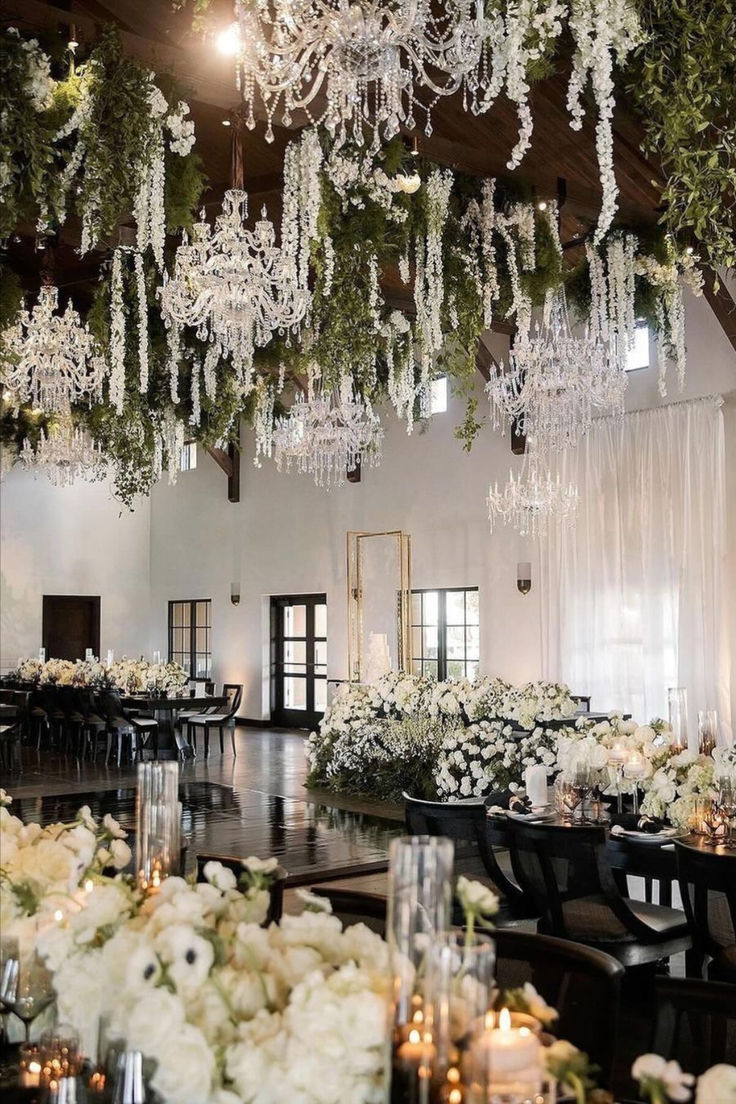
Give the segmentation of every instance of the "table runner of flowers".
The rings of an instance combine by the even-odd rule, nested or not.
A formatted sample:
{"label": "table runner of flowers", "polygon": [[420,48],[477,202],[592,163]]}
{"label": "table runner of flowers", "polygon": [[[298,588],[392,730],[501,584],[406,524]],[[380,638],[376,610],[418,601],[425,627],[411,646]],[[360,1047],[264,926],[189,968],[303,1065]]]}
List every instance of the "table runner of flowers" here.
{"label": "table runner of flowers", "polygon": [[[218,862],[207,863],[202,884],[171,876],[153,897],[140,893],[129,875],[108,873],[125,867],[131,858],[124,831],[110,814],[98,823],[84,805],[73,821],[46,826],[23,822],[9,811],[12,799],[0,789],[0,920],[4,938],[17,937],[24,955],[37,949],[54,975],[58,1019],[76,1030],[93,1065],[97,1061],[100,1019],[105,1016],[107,1037],[144,1054],[151,1090],[162,1104],[345,1104],[379,1104],[383,1100],[390,973],[389,949],[384,940],[361,923],[344,928],[325,900],[300,890],[305,911],[264,928],[277,860],[244,859],[241,877]],[[613,1096],[595,1087],[595,1071],[584,1054],[568,1041],[549,1039],[543,1055],[548,1072],[573,1094],[577,1104],[613,1104]],[[688,1100],[696,1079],[656,1055],[643,1055],[631,1071],[651,1104]],[[736,1068],[721,1064],[706,1072],[697,1082],[695,1104],[736,1104]],[[497,992],[495,1002],[534,1015],[547,1031],[558,1016],[528,982],[522,989]],[[460,877],[456,892],[471,929],[473,916],[486,917],[496,911],[499,902],[488,888]]]}
{"label": "table runner of flowers", "polygon": [[110,689],[129,694],[137,693],[176,694],[187,686],[190,676],[182,666],[174,662],[154,663],[144,659],[134,660],[123,657],[109,665],[97,659],[72,661],[52,658],[46,661],[35,658],[24,658],[9,675],[10,680],[32,686],[54,686],[96,690]]}
{"label": "table runner of flowers", "polygon": [[[645,760],[646,776],[638,784],[643,791],[642,814],[667,818],[677,827],[687,827],[696,795],[712,796],[715,775],[736,774],[736,748],[718,748],[709,756],[686,750],[673,754],[670,725],[659,718],[642,725],[615,712],[602,721],[575,715],[576,705],[566,685],[532,681],[519,689],[497,678],[438,682],[422,676],[390,673],[371,685],[353,685],[339,693],[316,732],[311,733],[306,750],[310,768],[308,785],[343,792],[372,795],[383,800],[399,800],[403,791],[430,800],[482,799],[499,790],[521,791],[527,766],[543,764],[551,781],[559,774],[586,767],[596,775],[603,791],[614,792],[615,776],[609,765],[609,750],[616,744],[627,754],[637,751]],[[631,791],[633,783],[621,780],[622,791]]]}

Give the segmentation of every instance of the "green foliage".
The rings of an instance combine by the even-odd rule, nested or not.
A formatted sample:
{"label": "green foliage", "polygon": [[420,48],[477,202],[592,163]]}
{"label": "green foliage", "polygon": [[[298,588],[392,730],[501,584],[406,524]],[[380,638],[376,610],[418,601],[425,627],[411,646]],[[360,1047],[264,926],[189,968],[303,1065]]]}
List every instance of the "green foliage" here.
{"label": "green foliage", "polygon": [[[81,112],[81,127],[70,139],[65,161],[75,212],[89,220],[94,240],[112,234],[120,220],[134,209],[140,181],[154,158],[161,120],[151,108],[152,89],[163,85],[168,93],[166,100],[171,108],[178,102],[177,90],[170,81],[161,81],[154,85],[151,72],[136,59],[125,56],[117,29],[106,27],[86,63],[73,72],[59,87],[57,95],[67,97]],[[202,190],[203,181],[196,156],[188,155],[189,165],[177,166],[178,156],[167,153],[166,166],[172,175],[167,182],[167,225],[172,231],[189,224]]]}
{"label": "green foliage", "polygon": [[0,32],[0,240],[6,239],[21,222],[58,214],[61,201],[61,193],[54,163],[53,136],[64,113],[63,101],[54,102],[48,61],[35,40],[24,41],[12,28]]}
{"label": "green foliage", "polygon": [[666,177],[662,222],[674,235],[693,236],[699,242],[701,255],[712,267],[736,265],[736,0],[638,0],[639,13],[647,38],[635,52],[627,72],[627,88],[640,112],[646,132],[645,150],[658,156]]}
{"label": "green foliage", "polygon": [[[199,425],[189,424],[192,413],[191,378],[193,362],[202,363],[206,349],[194,336],[185,344],[180,365],[179,386],[180,401],[175,404],[171,400],[165,328],[155,295],[160,278],[152,262],[148,262],[145,269],[148,310],[149,366],[148,386],[145,392],[140,392],[140,367],[138,347],[138,301],[133,265],[123,265],[123,308],[126,324],[125,370],[125,398],[123,411],[120,416],[107,400],[89,409],[81,408],[76,412],[78,420],[85,424],[113,463],[115,492],[122,502],[131,508],[136,495],[149,493],[155,479],[154,460],[156,434],[168,410],[188,426],[188,437],[210,446],[228,437],[237,443],[239,419],[243,406],[230,366],[222,361],[217,369],[218,385],[214,399],[208,398],[201,384],[201,419]],[[110,280],[108,276],[99,286],[89,316],[90,328],[108,357],[110,340]]]}

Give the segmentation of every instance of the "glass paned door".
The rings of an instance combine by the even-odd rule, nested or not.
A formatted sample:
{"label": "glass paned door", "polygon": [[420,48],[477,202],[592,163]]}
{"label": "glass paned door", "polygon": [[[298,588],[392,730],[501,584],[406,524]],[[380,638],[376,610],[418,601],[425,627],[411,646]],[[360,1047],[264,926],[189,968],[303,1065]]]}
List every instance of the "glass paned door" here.
{"label": "glass paned door", "polygon": [[271,717],[273,723],[292,727],[314,727],[325,712],[327,701],[327,614],[326,595],[279,596],[271,598],[272,646],[272,672]]}

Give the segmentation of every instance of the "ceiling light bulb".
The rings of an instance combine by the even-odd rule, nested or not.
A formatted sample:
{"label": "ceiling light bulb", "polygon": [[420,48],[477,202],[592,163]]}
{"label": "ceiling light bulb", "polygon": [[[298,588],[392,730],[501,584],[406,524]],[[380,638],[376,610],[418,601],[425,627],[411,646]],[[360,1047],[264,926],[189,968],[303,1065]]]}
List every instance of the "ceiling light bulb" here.
{"label": "ceiling light bulb", "polygon": [[216,43],[218,51],[225,56],[233,57],[238,53],[240,46],[240,36],[239,25],[235,22],[230,25],[219,33],[216,38]]}
{"label": "ceiling light bulb", "polygon": [[80,44],[73,38],[68,41],[67,46],[70,51],[74,53]]}
{"label": "ceiling light bulb", "polygon": [[225,127],[230,127],[231,123],[230,119],[223,119],[221,124]]}
{"label": "ceiling light bulb", "polygon": [[542,212],[546,211],[548,206],[547,202],[543,200],[538,203],[538,210]]}

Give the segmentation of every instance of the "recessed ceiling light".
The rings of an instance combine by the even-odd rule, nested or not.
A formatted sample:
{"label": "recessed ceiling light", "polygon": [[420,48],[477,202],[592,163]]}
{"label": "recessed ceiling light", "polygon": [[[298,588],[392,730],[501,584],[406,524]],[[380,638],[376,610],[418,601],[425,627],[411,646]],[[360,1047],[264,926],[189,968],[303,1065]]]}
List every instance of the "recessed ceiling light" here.
{"label": "recessed ceiling light", "polygon": [[222,121],[222,125],[226,127],[230,127],[231,123],[230,119],[223,119]]}
{"label": "recessed ceiling light", "polygon": [[234,56],[238,53],[240,46],[240,31],[238,23],[234,22],[220,32],[216,37],[216,43],[218,51],[225,56]]}
{"label": "recessed ceiling light", "polygon": [[537,204],[538,210],[543,212],[547,210],[548,205],[546,201],[542,200]]}

